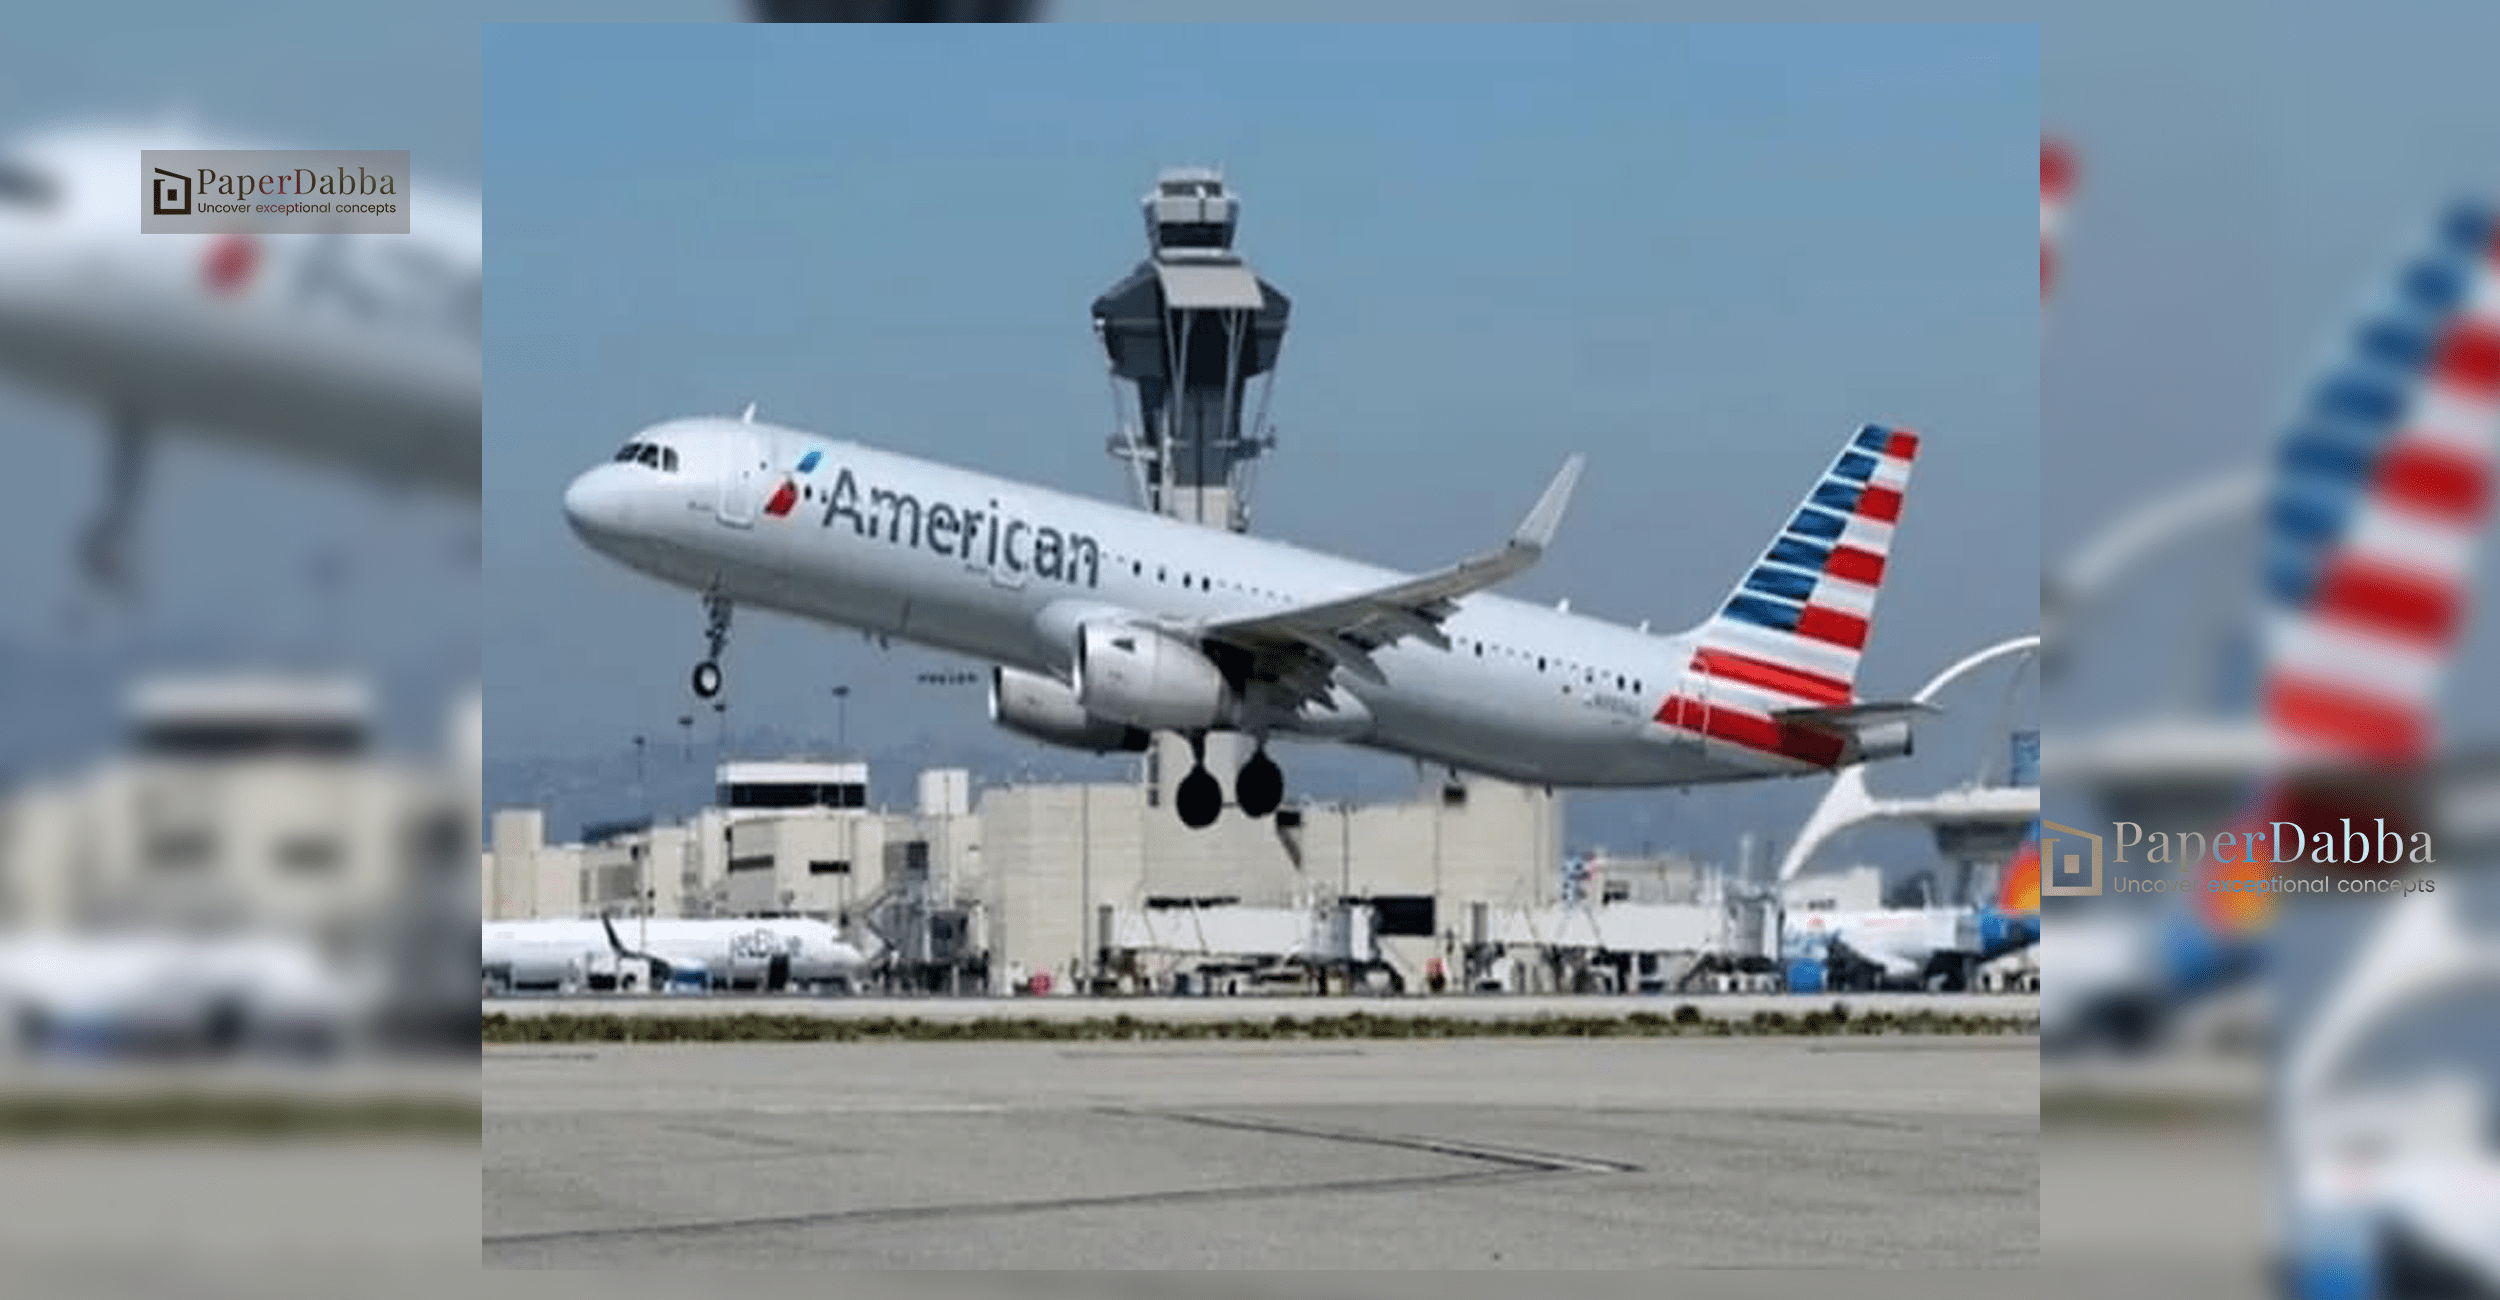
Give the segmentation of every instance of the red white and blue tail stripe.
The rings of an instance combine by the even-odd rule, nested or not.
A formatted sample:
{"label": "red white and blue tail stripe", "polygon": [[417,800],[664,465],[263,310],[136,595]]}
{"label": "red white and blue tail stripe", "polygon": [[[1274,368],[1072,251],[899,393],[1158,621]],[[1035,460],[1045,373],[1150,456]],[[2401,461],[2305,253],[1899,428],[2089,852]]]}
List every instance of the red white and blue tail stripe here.
{"label": "red white and blue tail stripe", "polygon": [[2041,288],[2044,302],[2052,286],[2073,176],[2072,158],[2066,147],[2055,141],[2043,140],[2040,169],[2040,266]]}
{"label": "red white and blue tail stripe", "polygon": [[2462,635],[2474,554],[2487,520],[2500,408],[2500,224],[2485,206],[2460,206],[2446,215],[2435,250],[2404,268],[2393,302],[2363,324],[2353,356],[2318,387],[2286,440],[2267,519],[2264,713],[2284,756],[2295,761],[2406,767],[2425,759],[2432,748],[2436,693]]}
{"label": "red white and blue tail stripe", "polygon": [[1854,702],[1854,684],[1920,438],[1911,431],[1863,425],[1714,617],[1696,630],[1693,655],[1682,689],[1665,701],[1655,720],[1747,747],[1827,767],[1839,761],[1846,744],[1835,730],[1778,722],[1776,715],[1786,710],[1843,707]]}

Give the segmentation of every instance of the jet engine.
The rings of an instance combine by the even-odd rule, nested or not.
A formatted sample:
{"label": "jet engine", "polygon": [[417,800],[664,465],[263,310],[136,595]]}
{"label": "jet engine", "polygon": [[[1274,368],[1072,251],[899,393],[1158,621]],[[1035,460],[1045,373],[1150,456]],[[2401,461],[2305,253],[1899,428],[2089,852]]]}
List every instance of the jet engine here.
{"label": "jet engine", "polygon": [[1116,623],[1087,623],[1077,631],[1074,661],[1074,697],[1087,714],[1150,730],[1192,731],[1227,724],[1237,712],[1235,692],[1218,666],[1194,646],[1149,629]]}
{"label": "jet engine", "polygon": [[1150,746],[1150,734],[1138,728],[1092,716],[1079,702],[1073,690],[1053,678],[1001,665],[993,670],[989,699],[990,719],[1002,728],[1044,743],[1099,753],[1115,751],[1142,752]]}

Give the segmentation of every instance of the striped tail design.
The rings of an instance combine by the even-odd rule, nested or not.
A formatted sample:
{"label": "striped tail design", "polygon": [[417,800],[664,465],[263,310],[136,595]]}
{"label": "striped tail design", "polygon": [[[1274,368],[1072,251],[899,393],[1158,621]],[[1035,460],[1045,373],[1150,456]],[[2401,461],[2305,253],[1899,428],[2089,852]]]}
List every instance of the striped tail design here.
{"label": "striped tail design", "polygon": [[[2394,302],[2364,322],[2353,357],[2319,385],[2285,442],[2266,519],[2264,716],[2275,746],[2289,767],[2230,828],[2242,845],[2285,822],[2315,831],[2349,816],[2364,826],[2380,815],[2405,825],[2434,743],[2437,693],[2464,632],[2475,551],[2489,519],[2489,489],[2500,433],[2500,228],[2490,208],[2462,204],[2446,215],[2436,248],[2401,271]],[[2249,887],[2276,872],[2269,850],[2236,862],[2207,862],[2196,922],[2217,939],[2251,938],[2273,919],[2274,898]]]}
{"label": "striped tail design", "polygon": [[2067,201],[2073,178],[2073,165],[2070,151],[2059,142],[2044,140],[2042,144],[2040,172],[2040,212],[2041,234],[2040,268],[2042,296],[2045,301],[2051,287],[2064,224]]}
{"label": "striped tail design", "polygon": [[1999,911],[2018,914],[2036,914],[2040,909],[2040,823],[2035,820],[2030,826],[2020,847],[2001,875],[1996,907]]}
{"label": "striped tail design", "polygon": [[1782,710],[1847,706],[1853,702],[1855,678],[1919,442],[1911,431],[1863,425],[1714,617],[1695,630],[1695,646],[1684,691],[1667,699],[1656,717],[1660,722],[1823,767],[1837,763],[1846,745],[1832,729],[1780,723],[1772,716]]}
{"label": "striped tail design", "polygon": [[2028,828],[2024,841],[2003,869],[1994,905],[1978,908],[1978,934],[1982,959],[1990,959],[2015,949],[2036,944],[2040,936],[2040,823],[2035,819]]}
{"label": "striped tail design", "polygon": [[2500,267],[2495,266],[2495,217],[2483,206],[2460,206],[2446,217],[2437,249],[2403,270],[2395,303],[2363,326],[2353,359],[2322,383],[2285,444],[2267,519],[2264,712],[2284,755],[2296,760],[2409,768],[2431,751],[2436,693],[2464,629],[2473,555],[2486,522],[2500,411]]}

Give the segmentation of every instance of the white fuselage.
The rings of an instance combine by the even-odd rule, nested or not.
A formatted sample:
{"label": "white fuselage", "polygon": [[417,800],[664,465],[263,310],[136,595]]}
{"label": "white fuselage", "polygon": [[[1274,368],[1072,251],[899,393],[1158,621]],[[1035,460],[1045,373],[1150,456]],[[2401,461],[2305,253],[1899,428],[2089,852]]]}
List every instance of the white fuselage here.
{"label": "white fuselage", "polygon": [[[567,518],[588,544],[629,566],[683,587],[1066,679],[1077,627],[1097,620],[1184,620],[1265,613],[1379,587],[1404,576],[1383,568],[750,420],[692,419],[658,425],[637,437],[669,447],[675,470],[615,462],[585,472],[566,493]],[[1339,671],[1334,681],[1350,707],[1277,720],[1270,730],[1346,741],[1525,783],[1590,786],[1659,786],[1814,773],[1828,768],[1663,724],[1657,714],[1669,692],[1707,693],[1708,678],[1687,675],[1692,643],[1492,595],[1470,595],[1442,625],[1448,649],[1403,639],[1377,652],[1384,683]]]}
{"label": "white fuselage", "polygon": [[408,235],[151,235],[138,232],[136,171],[142,148],[230,147],[169,131],[96,129],[36,135],[0,150],[0,372],[133,424],[203,434],[385,483],[473,498],[480,492],[481,224],[475,197],[421,188],[408,197]]}
{"label": "white fuselage", "polygon": [[[850,979],[865,964],[862,953],[825,922],[793,918],[729,919],[627,918],[614,921],[616,939],[634,953],[660,958],[681,969],[700,969],[712,983],[765,979],[775,958],[783,959],[786,978],[800,983]],[[583,975],[611,963],[616,956],[606,926],[597,918],[484,922],[481,934],[481,966],[518,984],[577,984]]]}

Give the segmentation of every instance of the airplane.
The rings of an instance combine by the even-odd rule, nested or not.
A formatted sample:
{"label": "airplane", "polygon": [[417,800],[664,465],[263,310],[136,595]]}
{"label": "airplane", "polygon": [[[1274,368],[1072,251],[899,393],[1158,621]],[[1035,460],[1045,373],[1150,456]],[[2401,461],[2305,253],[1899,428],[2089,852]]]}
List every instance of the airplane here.
{"label": "airplane", "polygon": [[1428,574],[1413,575],[756,421],[751,405],[741,418],[687,418],[649,426],[565,489],[565,518],[587,546],[637,571],[703,594],[709,653],[691,675],[697,696],[716,696],[733,607],[752,604],[992,662],[992,720],[1033,740],[1100,752],[1144,750],[1155,731],[1184,736],[1194,756],[1173,800],[1186,827],[1212,826],[1226,804],[1222,784],[1204,765],[1207,733],[1232,729],[1258,742],[1233,781],[1233,803],[1254,820],[1281,806],[1285,779],[1265,745],[1271,735],[1341,741],[1526,784],[1653,788],[1815,774],[1911,751],[1910,718],[1928,705],[1857,702],[1853,684],[1919,437],[1872,423],[1855,430],[1716,612],[1690,631],[1669,637],[1484,593],[1538,561],[1554,535],[1583,463],[1573,455],[1503,546]]}
{"label": "airplane", "polygon": [[[2490,1295],[2500,1290],[2500,1235],[2492,1232],[2494,1207],[2500,1204],[2500,1159],[2489,1121],[2495,1069],[2463,1007],[2485,1005],[2500,976],[2500,936],[2468,930],[2455,897],[2461,879],[2407,881],[2425,888],[2386,897],[2370,932],[2292,1034],[2283,1054],[2273,1137],[2277,1160],[2274,1249],[2287,1293],[2302,1295]],[[2373,1058],[2406,1041],[2464,1046],[2401,1070]]]}
{"label": "airplane", "polygon": [[[2500,445],[2500,264],[2492,249],[2500,211],[2468,202],[2443,213],[2432,249],[2401,267],[2391,299],[2361,324],[2349,355],[2317,386],[2284,439],[2267,491],[2260,589],[2264,605],[2260,729],[2254,745],[2206,747],[2244,765],[2217,764],[2212,785],[2234,801],[2224,833],[2270,830],[2283,819],[2317,830],[2343,817],[2408,816],[2407,802],[2433,778],[2438,695],[2467,626],[2466,597],[2490,512],[2484,490]],[[2053,1050],[2109,1042],[2129,1051],[2147,1046],[2189,1006],[2262,972],[2271,938],[2273,897],[2252,890],[2276,865],[2207,859],[2196,865],[2195,890],[2152,909],[2083,911],[2064,916],[2043,945],[2043,1046]],[[2139,765],[2139,781],[2178,779],[2183,767]]]}
{"label": "airplane", "polygon": [[485,985],[502,992],[531,987],[551,987],[566,993],[586,986],[593,974],[613,971],[620,959],[647,962],[654,988],[690,983],[707,987],[752,984],[773,992],[792,985],[848,983],[866,964],[869,957],[825,922],[798,918],[731,919],[635,918],[626,929],[634,938],[630,945],[610,920],[603,918],[487,922],[482,925],[480,953]]}
{"label": "airplane", "polygon": [[178,129],[83,125],[31,133],[0,149],[0,371],[104,413],[110,440],[105,492],[81,543],[82,566],[103,587],[129,586],[131,538],[154,439],[163,430],[248,446],[384,484],[475,501],[481,493],[481,217],[476,196],[413,186],[407,235],[142,235],[137,228],[131,178],[142,148],[254,148]]}
{"label": "airplane", "polygon": [[3,1033],[24,1054],[226,1053],[247,1048],[324,1052],[344,1044],[379,1008],[379,988],[324,959],[309,943],[286,937],[197,937],[157,934],[29,935],[0,940],[0,1012],[8,1017]]}
{"label": "airplane", "polygon": [[2037,825],[2001,875],[1997,896],[1990,905],[1797,912],[1783,916],[1782,951],[1786,959],[1822,962],[1834,987],[1866,982],[1872,985],[1922,987],[1939,980],[1948,990],[1972,988],[1977,967],[2040,941]]}

